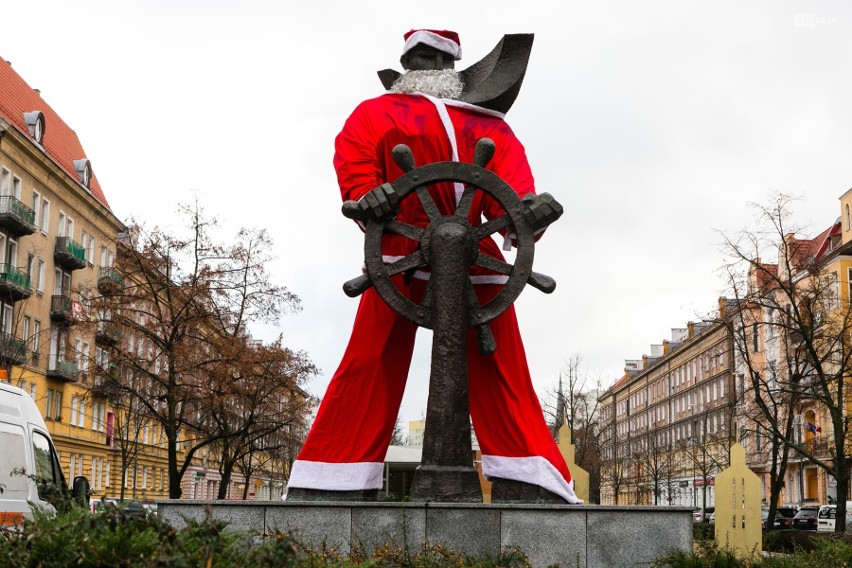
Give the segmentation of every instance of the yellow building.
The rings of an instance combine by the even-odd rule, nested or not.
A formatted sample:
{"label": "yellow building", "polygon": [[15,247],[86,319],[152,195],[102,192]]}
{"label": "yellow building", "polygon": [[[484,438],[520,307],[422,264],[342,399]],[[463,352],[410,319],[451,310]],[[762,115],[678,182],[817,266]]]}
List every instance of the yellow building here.
{"label": "yellow building", "polygon": [[36,401],[54,438],[66,478],[84,475],[89,478],[94,498],[119,495],[122,485],[128,498],[152,499],[166,496],[165,465],[158,431],[148,424],[140,431],[141,448],[126,471],[122,471],[115,453],[116,408],[109,400],[91,395],[90,388],[99,379],[94,368],[106,366],[104,345],[122,340],[110,322],[100,320],[95,308],[97,297],[121,282],[112,269],[116,251],[116,237],[125,227],[112,211],[76,134],[47,103],[6,61],[0,59],[0,363],[7,371],[9,381],[25,389]]}
{"label": "yellow building", "polygon": [[[601,504],[641,504],[711,506],[714,502],[714,477],[728,465],[730,442],[733,436],[733,369],[731,337],[726,326],[720,323],[690,322],[687,328],[673,329],[671,339],[651,347],[651,353],[640,360],[626,361],[625,375],[600,397],[600,418],[602,463],[601,474]],[[722,317],[726,308],[724,301],[719,304]]]}

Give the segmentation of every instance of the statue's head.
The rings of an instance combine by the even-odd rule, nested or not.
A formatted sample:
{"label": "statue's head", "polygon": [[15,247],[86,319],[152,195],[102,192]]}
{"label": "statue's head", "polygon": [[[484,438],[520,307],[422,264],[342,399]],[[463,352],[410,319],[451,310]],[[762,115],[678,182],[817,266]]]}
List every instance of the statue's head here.
{"label": "statue's head", "polygon": [[403,68],[410,71],[431,70],[440,70],[453,69],[456,61],[461,59],[461,50],[459,37],[456,32],[445,30],[437,30],[421,29],[419,30],[411,30],[404,35],[405,44],[400,61]]}

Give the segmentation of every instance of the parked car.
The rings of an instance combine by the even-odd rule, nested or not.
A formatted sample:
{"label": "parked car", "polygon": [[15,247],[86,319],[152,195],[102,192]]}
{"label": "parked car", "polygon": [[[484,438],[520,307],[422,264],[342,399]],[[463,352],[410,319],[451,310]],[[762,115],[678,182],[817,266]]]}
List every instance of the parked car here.
{"label": "parked car", "polygon": [[95,511],[102,511],[109,507],[114,507],[124,511],[127,515],[132,516],[144,517],[151,514],[155,514],[155,510],[152,512],[150,505],[144,504],[136,500],[129,499],[104,498],[95,502]]}
{"label": "parked car", "polygon": [[702,509],[700,508],[695,508],[693,511],[692,515],[692,519],[694,524],[698,524],[702,522],[703,518]]}
{"label": "parked car", "polygon": [[815,531],[817,528],[817,518],[819,507],[803,507],[798,511],[793,519],[792,524],[793,528],[801,530],[810,530]]}
{"label": "parked car", "polygon": [[[817,515],[817,532],[834,532],[836,521],[836,505],[824,505],[819,508]],[[852,502],[847,501],[846,510],[846,528],[847,532],[852,532]]]}
{"label": "parked car", "polygon": [[[772,525],[772,529],[782,529],[789,528],[790,525],[787,519],[786,519],[776,510],[774,521]],[[761,515],[761,526],[764,531],[768,529],[769,509],[763,507]]]}
{"label": "parked car", "polygon": [[702,510],[703,509],[699,507],[694,509],[693,514],[693,523],[704,523],[711,522],[710,517],[716,509],[713,507],[708,507]]}
{"label": "parked car", "polygon": [[777,511],[784,517],[792,523],[792,519],[794,518],[798,511],[798,507],[792,506],[781,506],[777,507]]}
{"label": "parked car", "polygon": [[715,509],[710,515],[709,519],[709,523],[711,524],[715,524]]}

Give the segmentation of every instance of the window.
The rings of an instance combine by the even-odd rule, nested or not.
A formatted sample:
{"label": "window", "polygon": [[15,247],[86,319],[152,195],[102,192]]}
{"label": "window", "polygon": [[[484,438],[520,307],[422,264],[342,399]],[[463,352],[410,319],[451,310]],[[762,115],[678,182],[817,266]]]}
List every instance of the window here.
{"label": "window", "polygon": [[0,310],[0,329],[6,336],[11,336],[12,326],[12,320],[13,310],[12,306],[4,303],[0,304],[2,308]]}
{"label": "window", "polygon": [[828,309],[836,309],[839,305],[839,280],[837,272],[831,272],[829,276],[826,293],[827,298],[826,307]]}
{"label": "window", "polygon": [[8,169],[3,168],[0,174],[0,195],[8,195],[11,189],[11,173]]}
{"label": "window", "polygon": [[109,267],[110,265],[108,262],[108,250],[105,245],[101,245],[100,250],[100,267]]}
{"label": "window", "polygon": [[74,166],[78,174],[79,178],[81,184],[88,188],[92,174],[92,171],[90,163],[88,159],[80,159],[78,160],[74,160]]}
{"label": "window", "polygon": [[13,177],[12,182],[12,191],[11,195],[20,201],[21,193],[21,182],[20,178]]}
{"label": "window", "polygon": [[89,370],[89,364],[90,346],[88,342],[83,342],[82,346],[81,357],[81,364],[78,368],[81,372],[83,376],[84,380],[86,380],[88,376]]}
{"label": "window", "polygon": [[36,289],[39,294],[44,294],[44,285],[45,263],[43,259],[39,258],[37,262],[37,269],[35,277],[36,279]]}
{"label": "window", "polygon": [[33,189],[31,203],[31,207],[35,214],[33,224],[34,222],[35,227],[40,227],[39,221],[40,205],[40,194],[37,190]]}
{"label": "window", "polygon": [[37,111],[25,112],[24,111],[23,116],[26,123],[29,134],[36,143],[40,145],[42,144],[43,137],[45,130],[45,120],[44,115],[41,111]]}
{"label": "window", "polygon": [[77,418],[78,398],[75,394],[71,399],[71,405],[70,424],[73,426],[77,426]]}
{"label": "window", "polygon": [[851,217],[850,219],[850,208],[849,204],[845,204],[845,229],[847,232],[850,228],[850,226],[852,219]]}
{"label": "window", "polygon": [[60,486],[62,477],[57,454],[48,438],[40,432],[34,431],[32,441],[34,454],[35,478],[40,481],[37,485],[39,493],[44,497],[46,495],[44,492],[48,485]]}
{"label": "window", "polygon": [[48,388],[46,398],[46,407],[45,418],[59,421],[61,420],[62,400],[62,392],[54,389]]}
{"label": "window", "polygon": [[83,230],[81,234],[81,245],[84,250],[86,258],[88,263],[92,265],[94,264],[95,246],[95,240],[94,235],[89,234],[87,231]]}
{"label": "window", "polygon": [[62,211],[60,209],[57,233],[58,236],[65,236],[73,239],[74,235],[74,220],[68,216]]}
{"label": "window", "polygon": [[83,475],[83,456],[80,454],[76,454],[72,453],[69,457],[70,461],[69,466],[70,479],[73,480],[75,477]]}
{"label": "window", "polygon": [[85,399],[81,397],[79,400],[77,424],[80,428],[84,427],[85,422],[85,418],[86,406]]}
{"label": "window", "polygon": [[43,198],[41,204],[41,232],[46,235],[47,235],[49,231],[50,217],[50,204],[49,199]]}
{"label": "window", "polygon": [[41,322],[38,320],[34,320],[33,325],[33,333],[31,337],[31,349],[34,354],[38,354],[40,345]]}

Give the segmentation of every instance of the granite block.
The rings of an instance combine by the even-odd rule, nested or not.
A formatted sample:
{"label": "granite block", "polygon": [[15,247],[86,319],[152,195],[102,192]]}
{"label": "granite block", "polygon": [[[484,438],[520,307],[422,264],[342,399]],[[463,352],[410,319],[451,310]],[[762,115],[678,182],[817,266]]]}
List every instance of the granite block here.
{"label": "granite block", "polygon": [[269,507],[266,518],[266,530],[268,535],[277,532],[290,534],[296,541],[316,550],[326,549],[345,554],[349,552],[352,532],[352,507],[347,504],[343,506],[333,506],[310,504],[295,504],[291,505]]}
{"label": "granite block", "polygon": [[650,566],[672,549],[691,550],[692,542],[691,518],[660,509],[656,511],[652,508],[611,507],[598,510],[589,509],[587,516],[587,530],[588,568],[596,568]]}
{"label": "granite block", "polygon": [[399,549],[405,548],[413,552],[419,552],[426,539],[426,510],[421,506],[407,506],[401,503],[401,506],[387,507],[354,507],[352,511],[352,548],[369,553],[388,544]]}
{"label": "granite block", "polygon": [[466,507],[462,505],[431,505],[426,506],[426,540],[429,545],[438,545],[456,551],[472,555],[494,557],[500,554],[500,508],[484,505]]}
{"label": "granite block", "polygon": [[556,565],[582,568],[586,566],[586,511],[564,507],[559,509],[537,509],[516,507],[502,510],[501,529],[501,547],[504,552],[516,547],[525,553],[532,566],[551,566]]}

